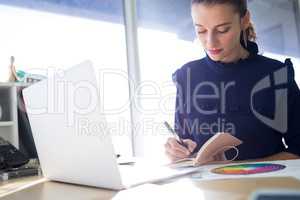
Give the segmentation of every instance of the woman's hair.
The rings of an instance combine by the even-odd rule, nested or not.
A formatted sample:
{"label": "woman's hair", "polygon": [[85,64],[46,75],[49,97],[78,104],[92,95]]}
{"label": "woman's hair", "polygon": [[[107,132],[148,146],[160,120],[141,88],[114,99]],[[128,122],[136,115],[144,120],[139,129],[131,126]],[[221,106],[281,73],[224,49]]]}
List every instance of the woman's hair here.
{"label": "woman's hair", "polygon": [[[240,15],[240,17],[244,17],[246,14],[248,9],[247,6],[247,0],[191,0],[191,5],[198,4],[216,5],[217,4],[229,4],[233,6]],[[246,38],[247,40],[251,41],[255,41],[256,39],[256,35],[254,27],[252,22],[251,21],[249,27],[245,30]]]}

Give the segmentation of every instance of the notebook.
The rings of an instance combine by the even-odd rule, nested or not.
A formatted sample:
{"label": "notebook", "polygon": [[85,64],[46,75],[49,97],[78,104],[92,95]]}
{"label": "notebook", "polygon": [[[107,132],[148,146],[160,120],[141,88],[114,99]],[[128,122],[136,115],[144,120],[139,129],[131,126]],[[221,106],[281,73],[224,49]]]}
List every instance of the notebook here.
{"label": "notebook", "polygon": [[[175,167],[181,167],[198,166],[208,164],[225,164],[230,162],[234,160],[238,155],[238,151],[237,146],[243,143],[242,142],[242,141],[229,133],[222,132],[218,132],[220,133],[217,133],[204,143],[203,145],[198,152],[192,155],[191,157],[178,160],[170,164],[170,166]],[[225,151],[230,150],[228,149],[233,149],[236,151],[236,155],[232,158],[228,160],[225,155]]]}

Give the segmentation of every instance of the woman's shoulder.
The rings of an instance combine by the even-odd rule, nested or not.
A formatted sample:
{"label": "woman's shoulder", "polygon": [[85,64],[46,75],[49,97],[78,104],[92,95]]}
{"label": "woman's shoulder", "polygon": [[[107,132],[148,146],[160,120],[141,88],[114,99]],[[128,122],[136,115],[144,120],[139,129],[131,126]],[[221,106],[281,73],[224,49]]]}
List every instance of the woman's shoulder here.
{"label": "woman's shoulder", "polygon": [[274,73],[286,73],[289,78],[288,79],[294,80],[294,69],[293,64],[290,58],[286,58],[284,62],[268,57],[262,55],[258,55],[259,63],[258,67],[260,67],[260,69],[265,69],[265,72],[269,74]]}
{"label": "woman's shoulder", "polygon": [[183,71],[199,69],[204,68],[205,64],[206,66],[205,58],[206,57],[199,59],[190,61],[186,63],[179,68],[179,70]]}
{"label": "woman's shoulder", "polygon": [[193,60],[186,63],[179,68],[175,70],[176,71],[172,74],[172,78],[174,82],[176,82],[182,77],[186,74],[189,73],[193,73],[195,70],[199,71],[198,70],[202,71],[201,70],[205,69],[205,58],[200,58],[202,59]]}
{"label": "woman's shoulder", "polygon": [[280,61],[276,59],[272,58],[262,55],[257,55],[258,63],[258,65],[267,69],[271,71],[277,70],[284,67],[292,67],[293,64],[289,58],[286,58],[284,62]]}

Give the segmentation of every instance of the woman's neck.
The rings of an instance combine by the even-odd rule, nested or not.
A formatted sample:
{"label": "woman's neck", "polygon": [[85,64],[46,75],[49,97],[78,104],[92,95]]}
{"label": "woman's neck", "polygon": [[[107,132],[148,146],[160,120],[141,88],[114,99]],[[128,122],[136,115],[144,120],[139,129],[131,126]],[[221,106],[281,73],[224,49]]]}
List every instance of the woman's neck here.
{"label": "woman's neck", "polygon": [[249,55],[250,53],[244,48],[240,45],[240,47],[235,51],[237,52],[233,53],[221,60],[220,61],[224,63],[234,63],[240,60],[241,59],[246,59]]}

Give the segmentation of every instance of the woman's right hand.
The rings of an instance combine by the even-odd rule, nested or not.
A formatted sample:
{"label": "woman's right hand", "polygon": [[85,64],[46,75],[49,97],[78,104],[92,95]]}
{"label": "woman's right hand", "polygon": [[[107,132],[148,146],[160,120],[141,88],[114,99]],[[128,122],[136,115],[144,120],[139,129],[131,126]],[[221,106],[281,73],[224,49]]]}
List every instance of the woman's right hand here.
{"label": "woman's right hand", "polygon": [[189,139],[184,139],[183,141],[187,146],[188,148],[185,147],[179,144],[177,140],[173,137],[169,137],[171,138],[168,138],[167,142],[165,145],[165,150],[166,154],[171,161],[173,162],[180,159],[186,158],[190,156],[191,152],[193,152],[197,145],[197,143]]}

